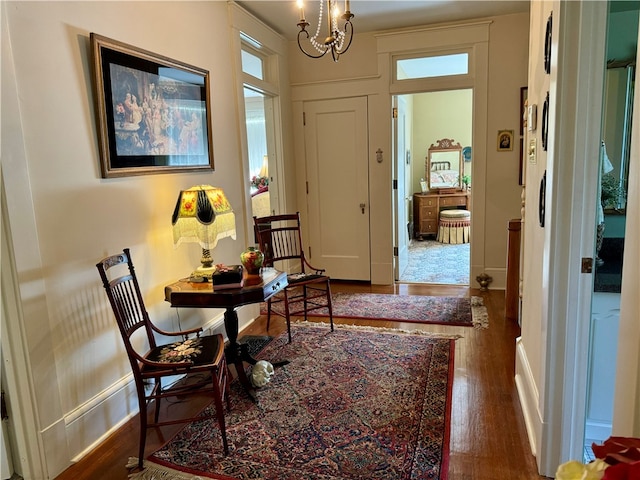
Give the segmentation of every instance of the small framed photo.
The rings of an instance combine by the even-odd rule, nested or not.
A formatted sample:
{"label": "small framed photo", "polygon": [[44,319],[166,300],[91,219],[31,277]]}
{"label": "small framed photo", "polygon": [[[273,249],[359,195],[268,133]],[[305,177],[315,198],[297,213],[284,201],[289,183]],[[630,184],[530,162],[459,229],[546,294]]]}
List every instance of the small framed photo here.
{"label": "small framed photo", "polygon": [[208,71],[92,33],[90,37],[94,68],[94,88],[101,169],[103,178],[214,169]]}
{"label": "small framed photo", "polygon": [[497,151],[513,151],[514,134],[514,130],[499,130],[497,138]]}

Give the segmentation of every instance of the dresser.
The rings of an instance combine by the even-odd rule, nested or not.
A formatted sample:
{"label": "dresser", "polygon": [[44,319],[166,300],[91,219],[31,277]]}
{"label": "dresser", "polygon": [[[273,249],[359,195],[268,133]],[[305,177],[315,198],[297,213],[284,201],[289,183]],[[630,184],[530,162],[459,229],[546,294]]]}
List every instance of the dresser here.
{"label": "dresser", "polygon": [[414,237],[420,239],[428,235],[437,235],[438,231],[439,210],[450,208],[461,208],[466,210],[470,210],[470,194],[463,191],[449,194],[440,194],[435,192],[419,193],[414,193],[413,197],[414,229]]}

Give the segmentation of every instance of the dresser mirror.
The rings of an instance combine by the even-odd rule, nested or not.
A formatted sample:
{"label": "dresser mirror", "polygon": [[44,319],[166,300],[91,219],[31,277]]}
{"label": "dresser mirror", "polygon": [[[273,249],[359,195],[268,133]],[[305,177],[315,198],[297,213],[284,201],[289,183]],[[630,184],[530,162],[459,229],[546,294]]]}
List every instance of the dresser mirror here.
{"label": "dresser mirror", "polygon": [[425,177],[428,183],[429,190],[452,189],[462,190],[462,186],[460,181],[461,173],[463,171],[463,161],[462,148],[461,144],[452,139],[444,138],[439,140],[428,148],[428,153],[426,158]]}

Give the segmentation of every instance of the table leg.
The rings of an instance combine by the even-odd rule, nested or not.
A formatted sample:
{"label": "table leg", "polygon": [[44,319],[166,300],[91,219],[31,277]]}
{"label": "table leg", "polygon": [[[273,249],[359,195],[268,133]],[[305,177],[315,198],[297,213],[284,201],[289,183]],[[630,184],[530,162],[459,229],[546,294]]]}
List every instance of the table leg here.
{"label": "table leg", "polygon": [[247,376],[244,367],[244,361],[255,366],[256,360],[249,355],[246,345],[240,344],[237,340],[239,327],[237,313],[234,308],[231,307],[226,309],[224,316],[225,329],[229,340],[229,344],[225,352],[228,364],[234,364],[240,382],[244,389],[252,400],[256,402],[256,393]]}
{"label": "table leg", "polygon": [[[233,364],[237,372],[238,378],[241,384],[249,396],[253,401],[257,401],[256,392],[246,374],[244,367],[245,362],[255,366],[257,360],[251,356],[248,350],[248,345],[237,341],[239,325],[237,314],[234,308],[228,307],[224,313],[225,330],[229,340],[229,344],[225,351],[226,358],[228,364]],[[271,364],[276,368],[289,364],[288,359]]]}

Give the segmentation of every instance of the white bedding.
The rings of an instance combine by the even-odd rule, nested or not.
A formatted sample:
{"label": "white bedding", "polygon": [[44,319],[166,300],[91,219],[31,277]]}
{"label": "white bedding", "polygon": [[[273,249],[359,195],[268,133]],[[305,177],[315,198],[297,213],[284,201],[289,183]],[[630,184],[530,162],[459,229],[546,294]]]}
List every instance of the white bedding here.
{"label": "white bedding", "polygon": [[430,188],[438,188],[458,186],[459,180],[459,174],[457,170],[439,170],[435,171],[430,171]]}

